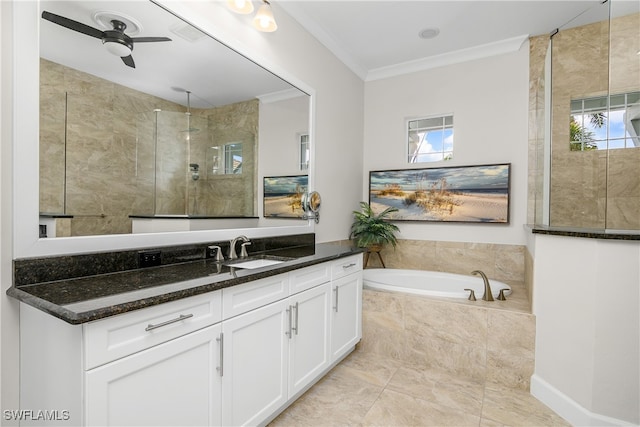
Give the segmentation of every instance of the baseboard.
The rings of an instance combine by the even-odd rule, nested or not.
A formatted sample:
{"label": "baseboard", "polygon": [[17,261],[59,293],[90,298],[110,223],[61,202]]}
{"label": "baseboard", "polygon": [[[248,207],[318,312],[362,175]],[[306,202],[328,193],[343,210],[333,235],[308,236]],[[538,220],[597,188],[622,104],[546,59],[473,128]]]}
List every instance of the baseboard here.
{"label": "baseboard", "polygon": [[544,380],[539,375],[534,374],[531,378],[530,393],[547,406],[574,426],[635,426],[632,423],[592,412],[583,407],[566,395],[555,388]]}

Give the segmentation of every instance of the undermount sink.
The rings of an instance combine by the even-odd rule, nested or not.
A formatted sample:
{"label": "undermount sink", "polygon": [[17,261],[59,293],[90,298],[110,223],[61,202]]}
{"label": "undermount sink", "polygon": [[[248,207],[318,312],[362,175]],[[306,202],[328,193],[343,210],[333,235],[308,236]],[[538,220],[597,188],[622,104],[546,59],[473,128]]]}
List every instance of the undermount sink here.
{"label": "undermount sink", "polygon": [[266,259],[255,259],[253,260],[243,261],[235,263],[227,264],[230,267],[237,268],[252,269],[264,267],[279,264],[285,261],[280,260]]}
{"label": "undermount sink", "polygon": [[227,261],[224,265],[235,268],[253,269],[265,267],[279,264],[294,258],[292,258],[269,255],[257,255],[249,258],[243,259],[239,259],[231,261]]}

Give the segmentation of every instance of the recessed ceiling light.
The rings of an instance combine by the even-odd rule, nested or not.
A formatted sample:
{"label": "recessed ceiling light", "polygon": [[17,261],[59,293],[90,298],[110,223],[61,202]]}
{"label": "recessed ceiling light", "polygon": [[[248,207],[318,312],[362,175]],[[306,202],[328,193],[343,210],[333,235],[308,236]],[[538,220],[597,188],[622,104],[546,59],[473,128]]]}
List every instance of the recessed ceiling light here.
{"label": "recessed ceiling light", "polygon": [[439,35],[440,31],[438,28],[425,28],[419,32],[419,37],[423,39],[430,39],[434,38]]}

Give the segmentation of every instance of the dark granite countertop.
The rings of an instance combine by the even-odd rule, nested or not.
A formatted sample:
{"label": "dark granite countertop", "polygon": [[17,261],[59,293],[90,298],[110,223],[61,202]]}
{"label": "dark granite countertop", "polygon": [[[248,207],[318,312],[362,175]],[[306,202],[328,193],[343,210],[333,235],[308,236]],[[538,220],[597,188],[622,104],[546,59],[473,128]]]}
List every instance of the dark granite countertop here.
{"label": "dark granite countertop", "polygon": [[229,261],[217,262],[212,259],[203,259],[187,262],[57,281],[14,286],[7,291],[8,295],[72,324],[79,324],[159,304],[205,293],[332,260],[360,253],[361,249],[330,244],[318,244],[316,245],[275,250],[262,255],[273,256],[288,260],[281,263],[256,269],[233,268]]}
{"label": "dark granite countertop", "polygon": [[558,227],[535,225],[527,225],[526,227],[530,229],[533,234],[540,234],[560,236],[570,237],[587,238],[614,240],[623,240],[636,241],[640,240],[640,233],[636,230],[623,231],[621,230],[603,230],[568,227]]}

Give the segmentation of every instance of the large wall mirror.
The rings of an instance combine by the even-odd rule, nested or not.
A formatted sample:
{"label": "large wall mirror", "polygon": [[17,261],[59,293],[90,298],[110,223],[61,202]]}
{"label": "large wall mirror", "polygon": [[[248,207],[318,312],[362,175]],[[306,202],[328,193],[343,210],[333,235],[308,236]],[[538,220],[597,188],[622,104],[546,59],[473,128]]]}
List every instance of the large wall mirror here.
{"label": "large wall mirror", "polygon": [[[294,150],[297,137],[310,132],[311,91],[301,83],[282,78],[212,37],[210,28],[197,27],[181,17],[188,8],[171,2],[86,0],[44,1],[16,5],[14,34],[16,39],[16,102],[17,130],[15,175],[16,187],[16,258],[68,252],[78,252],[164,243],[169,235],[173,243],[199,241],[266,225],[259,221],[261,201],[259,182],[262,167],[271,174],[289,174],[299,166],[295,160],[279,169],[261,163],[258,154],[281,150],[283,135]],[[295,104],[297,115],[281,116],[278,123],[261,126],[261,116],[268,117]],[[305,220],[293,227],[310,228]],[[224,233],[205,233],[217,229],[225,229]],[[29,130],[19,123],[31,123]]]}

